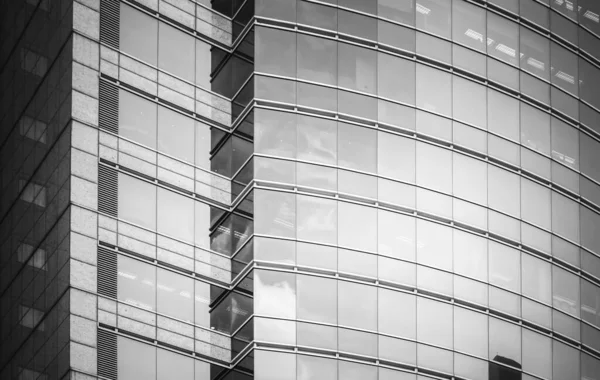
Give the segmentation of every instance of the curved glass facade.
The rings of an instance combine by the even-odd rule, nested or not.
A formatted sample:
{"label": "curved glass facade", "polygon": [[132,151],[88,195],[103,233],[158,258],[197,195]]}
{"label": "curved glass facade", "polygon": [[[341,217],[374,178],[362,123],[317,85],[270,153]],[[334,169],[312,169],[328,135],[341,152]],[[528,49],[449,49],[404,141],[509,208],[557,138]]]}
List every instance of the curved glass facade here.
{"label": "curved glass facade", "polygon": [[254,377],[258,379],[423,379],[434,376],[468,379],[600,379],[600,93],[600,4],[594,1],[522,0],[360,0],[296,1],[256,0],[255,45],[253,82],[255,101],[232,126],[239,129],[253,124],[254,153],[248,164],[253,166],[254,184],[251,196],[254,212],[253,269],[248,278],[253,280]]}

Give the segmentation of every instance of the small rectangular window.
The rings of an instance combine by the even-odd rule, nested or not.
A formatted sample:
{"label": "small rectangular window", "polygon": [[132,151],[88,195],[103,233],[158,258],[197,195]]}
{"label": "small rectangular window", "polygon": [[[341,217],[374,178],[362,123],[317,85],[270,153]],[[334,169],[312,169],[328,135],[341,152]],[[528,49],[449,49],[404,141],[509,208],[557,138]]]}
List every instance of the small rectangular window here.
{"label": "small rectangular window", "polygon": [[37,328],[38,331],[45,331],[45,324],[42,320],[44,317],[44,313],[40,310],[22,305],[19,305],[19,312],[20,324],[25,327],[32,329],[36,327],[39,324]]}
{"label": "small rectangular window", "polygon": [[47,136],[46,132],[47,128],[47,123],[27,116],[23,116],[19,121],[19,132],[21,136],[24,136],[32,140],[41,142],[45,144],[47,140]]}
{"label": "small rectangular window", "polygon": [[35,204],[41,207],[46,207],[46,188],[42,185],[37,184],[33,182],[28,182],[22,179],[19,182],[19,191],[22,191],[20,198],[24,201]]}
{"label": "small rectangular window", "polygon": [[46,250],[39,248],[34,252],[34,247],[25,243],[21,243],[17,250],[17,260],[22,263],[27,263],[27,265],[31,266],[38,269],[47,270],[46,261]]}
{"label": "small rectangular window", "polygon": [[21,48],[21,67],[22,69],[39,77],[43,77],[48,69],[48,58],[41,55],[30,50],[25,48]]}

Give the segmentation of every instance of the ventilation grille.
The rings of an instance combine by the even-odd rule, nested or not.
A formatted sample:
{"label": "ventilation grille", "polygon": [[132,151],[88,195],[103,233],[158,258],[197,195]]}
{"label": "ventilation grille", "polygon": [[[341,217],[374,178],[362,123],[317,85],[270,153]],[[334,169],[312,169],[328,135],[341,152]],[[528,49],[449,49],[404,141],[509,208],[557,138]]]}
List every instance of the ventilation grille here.
{"label": "ventilation grille", "polygon": [[110,379],[117,380],[117,336],[114,334],[98,328],[98,348],[97,352],[98,366],[98,375]]}
{"label": "ventilation grille", "polygon": [[119,50],[119,40],[120,2],[117,0],[101,0],[100,9],[100,41],[118,50]]}
{"label": "ventilation grille", "polygon": [[104,80],[100,80],[99,89],[99,128],[118,134],[118,110],[119,94],[117,86]]}
{"label": "ventilation grille", "polygon": [[98,181],[98,210],[116,218],[118,215],[118,172],[112,168],[99,164]]}
{"label": "ventilation grille", "polygon": [[117,298],[117,253],[108,249],[102,247],[98,247],[98,294],[113,298]]}

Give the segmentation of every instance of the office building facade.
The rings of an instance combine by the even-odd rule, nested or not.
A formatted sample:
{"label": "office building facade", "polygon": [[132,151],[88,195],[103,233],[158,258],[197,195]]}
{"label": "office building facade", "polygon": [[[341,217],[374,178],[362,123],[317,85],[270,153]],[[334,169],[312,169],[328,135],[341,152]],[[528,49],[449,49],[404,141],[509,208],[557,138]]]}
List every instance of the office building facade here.
{"label": "office building facade", "polygon": [[286,380],[563,379],[600,380],[600,3],[593,0],[84,0],[3,2],[0,74],[2,86],[0,245],[0,379],[228,379]]}

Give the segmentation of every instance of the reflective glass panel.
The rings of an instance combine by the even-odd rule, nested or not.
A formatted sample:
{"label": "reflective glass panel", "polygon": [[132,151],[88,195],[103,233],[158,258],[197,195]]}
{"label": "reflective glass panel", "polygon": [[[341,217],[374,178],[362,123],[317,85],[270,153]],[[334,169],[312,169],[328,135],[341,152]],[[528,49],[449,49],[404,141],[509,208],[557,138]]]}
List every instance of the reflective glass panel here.
{"label": "reflective glass panel", "polygon": [[183,380],[194,380],[194,367],[195,361],[193,358],[180,355],[170,351],[162,349],[157,349],[157,362],[156,366],[157,370],[157,380],[167,380],[175,378]]}
{"label": "reflective glass panel", "polygon": [[360,47],[343,43],[338,43],[338,84],[339,86],[372,94],[376,94],[377,88],[376,65],[377,55],[375,51]]}
{"label": "reflective glass panel", "polygon": [[152,65],[156,65],[157,61],[158,24],[157,20],[123,3],[120,3],[120,17],[119,46],[122,51],[135,57]]}
{"label": "reflective glass panel", "polygon": [[380,288],[378,291],[378,329],[380,333],[388,334],[401,337],[412,339],[416,338],[416,322],[417,318],[416,311],[416,296],[400,292]]}
{"label": "reflective glass panel", "polygon": [[411,104],[415,104],[415,69],[415,62],[411,61],[387,54],[382,53],[378,53],[378,87],[378,95],[384,97],[401,102]]}
{"label": "reflective glass panel", "polygon": [[118,191],[118,208],[119,218],[123,219],[150,229],[156,230],[156,187],[151,184],[119,172],[118,177],[119,182]]}
{"label": "reflective glass panel", "polygon": [[298,146],[298,159],[333,165],[337,164],[337,123],[331,120],[300,115],[297,117],[298,126],[297,130],[298,134],[297,142]]}
{"label": "reflective glass panel", "polygon": [[377,131],[377,137],[378,171],[379,175],[388,177],[402,181],[411,183],[415,183],[415,140],[404,137]]}
{"label": "reflective glass panel", "polygon": [[421,64],[417,64],[416,71],[416,105],[424,109],[446,115],[451,115],[452,109],[452,104],[451,100],[452,94],[451,90],[452,86],[452,76],[448,73]]}
{"label": "reflective glass panel", "polygon": [[192,278],[185,276],[166,270],[158,268],[157,271],[157,311],[184,321],[194,322],[194,302],[193,298],[194,292],[194,281]]}
{"label": "reflective glass panel", "polygon": [[419,0],[416,4],[416,24],[417,28],[439,35],[446,38],[451,38],[451,3],[446,0]]}
{"label": "reflective glass panel", "polygon": [[446,270],[452,270],[452,229],[437,223],[426,221],[421,219],[417,219],[417,261],[418,263]]}
{"label": "reflective glass panel", "polygon": [[488,28],[487,35],[487,51],[489,55],[516,66],[519,66],[519,29],[517,24],[492,12],[488,12],[487,24]]}
{"label": "reflective glass panel", "polygon": [[[117,336],[117,351],[120,353],[117,356],[117,376],[121,379],[143,380],[152,379],[156,379],[156,349],[154,346],[120,336]],[[139,365],[139,363],[148,363],[148,365]]]}
{"label": "reflective glass panel", "polygon": [[[337,85],[337,42],[332,40],[310,36],[302,34],[298,34],[297,49],[298,49],[297,60],[297,72],[298,78],[321,83],[333,85]],[[299,5],[308,3],[302,2],[298,2]]]}
{"label": "reflective glass panel", "polygon": [[453,335],[453,313],[452,306],[448,304],[435,301],[420,297],[417,297],[417,340],[419,341],[450,348],[452,347]]}
{"label": "reflective glass panel", "polygon": [[337,323],[337,280],[329,279],[313,276],[297,275],[297,318],[335,324]]}
{"label": "reflective glass panel", "polygon": [[374,252],[377,248],[377,211],[375,208],[358,205],[346,202],[338,202],[338,242],[340,246]]}
{"label": "reflective glass panel", "polygon": [[340,325],[365,329],[372,330],[376,330],[377,326],[377,288],[370,286],[343,281],[338,281],[338,321]]}
{"label": "reflective glass panel", "polygon": [[119,134],[124,137],[154,149],[156,146],[157,107],[155,103],[119,88]]}
{"label": "reflective glass panel", "polygon": [[489,320],[489,356],[490,360],[494,360],[514,367],[521,368],[521,327],[508,322],[503,321],[496,318],[490,317]]}
{"label": "reflective glass panel", "polygon": [[171,191],[159,188],[157,195],[158,202],[157,221],[157,231],[164,234],[189,242],[194,242],[194,200],[190,198],[175,193]]}
{"label": "reflective glass panel", "polygon": [[[158,61],[159,68],[191,82],[195,82],[195,41],[194,37],[160,21],[159,26]],[[149,39],[147,35],[145,40]]]}
{"label": "reflective glass panel", "polygon": [[292,113],[268,110],[259,108],[255,110],[255,123],[254,152],[284,157],[295,158],[296,154],[296,115]]}
{"label": "reflective glass panel", "polygon": [[261,27],[255,27],[255,34],[256,52],[255,71],[286,76],[296,77],[296,34],[291,32],[284,31],[276,29]]}
{"label": "reflective glass panel", "polygon": [[167,154],[192,163],[194,162],[194,120],[185,116],[182,114],[161,106],[158,110],[158,150]]}
{"label": "reflective glass panel", "polygon": [[296,228],[295,224],[296,218],[296,206],[295,195],[287,193],[258,190],[254,193],[256,207],[254,216],[255,226],[255,232],[258,233],[287,237],[295,237],[296,233]]}
{"label": "reflective glass panel", "polygon": [[456,273],[471,277],[483,281],[487,281],[488,265],[488,244],[486,239],[472,234],[454,229],[453,232],[453,260],[454,258],[453,271]]}
{"label": "reflective glass panel", "polygon": [[566,313],[579,317],[580,313],[580,291],[579,278],[575,275],[554,265],[552,267],[553,299],[553,306],[558,309],[563,311]]}
{"label": "reflective glass panel", "polygon": [[515,292],[520,292],[521,287],[520,280],[520,252],[517,250],[502,244],[490,241],[489,244],[489,282]]}
{"label": "reflective glass panel", "polygon": [[122,301],[146,310],[156,310],[156,268],[148,264],[123,256],[117,255],[117,268],[118,272],[117,283],[117,298]]}
{"label": "reflective glass panel", "polygon": [[482,357],[487,357],[488,351],[488,316],[484,314],[472,311],[459,307],[454,307],[454,349],[460,351]]}
{"label": "reflective glass panel", "polygon": [[296,316],[296,279],[294,274],[280,272],[260,270],[254,270],[254,310],[256,314],[277,317],[294,319]]}
{"label": "reflective glass panel", "polygon": [[421,186],[434,190],[449,193],[452,191],[452,152],[446,149],[440,148],[427,143],[417,142],[416,147],[417,160],[416,183]]}
{"label": "reflective glass panel", "polygon": [[454,41],[464,44],[472,48],[485,52],[486,48],[486,13],[484,9],[464,1],[454,1],[452,4],[452,37]]}
{"label": "reflective glass panel", "polygon": [[300,239],[330,244],[337,244],[337,201],[316,197],[297,195],[297,238]]}
{"label": "reflective glass panel", "polygon": [[376,172],[377,160],[377,134],[376,130],[359,126],[343,123],[338,123],[338,166],[369,172]]}

